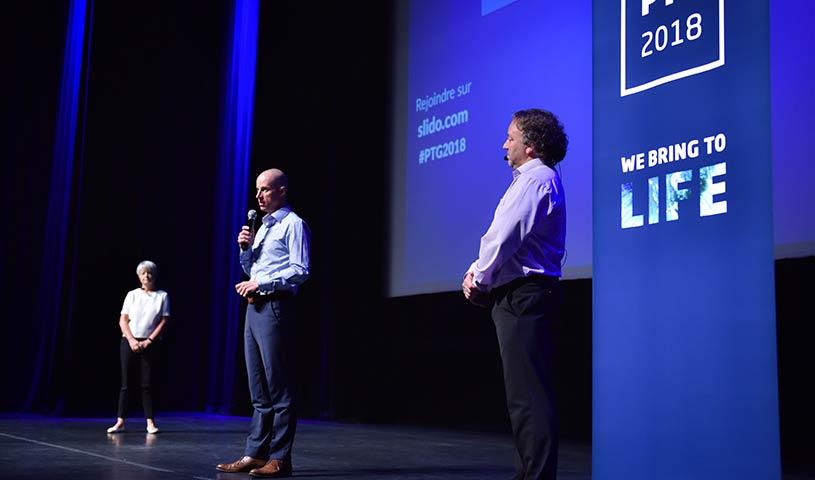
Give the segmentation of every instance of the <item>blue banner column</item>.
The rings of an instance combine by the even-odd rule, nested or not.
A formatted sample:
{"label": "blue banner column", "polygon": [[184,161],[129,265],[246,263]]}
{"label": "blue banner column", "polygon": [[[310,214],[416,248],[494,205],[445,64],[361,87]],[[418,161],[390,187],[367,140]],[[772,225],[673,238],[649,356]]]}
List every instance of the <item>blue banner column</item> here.
{"label": "blue banner column", "polygon": [[593,404],[593,479],[779,479],[780,473],[774,295],[768,48],[768,0],[726,1],[613,0],[593,3],[593,243],[594,247]]}

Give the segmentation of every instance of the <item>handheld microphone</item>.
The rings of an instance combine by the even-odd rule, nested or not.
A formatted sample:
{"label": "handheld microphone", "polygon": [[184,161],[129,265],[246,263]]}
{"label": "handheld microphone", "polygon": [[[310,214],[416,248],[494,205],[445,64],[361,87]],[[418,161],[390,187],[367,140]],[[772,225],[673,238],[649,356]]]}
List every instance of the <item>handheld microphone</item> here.
{"label": "handheld microphone", "polygon": [[247,217],[249,221],[250,230],[252,234],[253,236],[255,232],[255,224],[257,216],[257,214],[256,210],[252,209],[250,209],[247,213]]}

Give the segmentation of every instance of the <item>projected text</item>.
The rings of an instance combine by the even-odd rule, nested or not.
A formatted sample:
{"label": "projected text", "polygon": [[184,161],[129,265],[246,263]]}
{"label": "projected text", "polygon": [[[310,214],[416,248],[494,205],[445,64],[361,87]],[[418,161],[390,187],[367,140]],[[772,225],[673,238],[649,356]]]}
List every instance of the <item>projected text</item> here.
{"label": "projected text", "polygon": [[435,116],[423,119],[421,124],[417,129],[417,137],[421,138],[459,125],[465,123],[469,120],[469,110],[462,110],[462,111],[446,116],[442,119],[440,119]]}
{"label": "projected text", "polygon": [[[430,145],[418,145],[418,165],[424,165],[431,161],[446,158],[466,152],[467,146],[466,130],[462,130],[463,126],[470,121],[470,109],[462,107],[463,97],[469,96],[472,91],[473,82],[467,81],[449,88],[443,88],[440,94],[437,90],[430,94],[415,99],[416,112],[428,112],[433,109],[447,110],[428,117],[421,118],[416,128],[416,138],[424,139],[430,136],[437,136],[442,137],[444,133],[453,132],[454,138],[442,138]],[[452,102],[450,106],[459,110],[451,113],[446,104]]]}
{"label": "projected text", "polygon": [[439,144],[420,150],[419,155],[419,163],[424,164],[430,160],[434,160],[444,158],[461,153],[466,152],[466,138],[463,137],[459,139]]}

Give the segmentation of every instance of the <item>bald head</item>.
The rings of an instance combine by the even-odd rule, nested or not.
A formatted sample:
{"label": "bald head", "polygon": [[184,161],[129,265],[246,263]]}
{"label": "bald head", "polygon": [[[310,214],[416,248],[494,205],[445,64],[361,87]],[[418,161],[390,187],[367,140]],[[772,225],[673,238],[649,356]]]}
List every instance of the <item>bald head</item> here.
{"label": "bald head", "polygon": [[259,183],[262,179],[264,183],[272,184],[275,186],[283,186],[287,187],[288,183],[287,178],[284,172],[280,169],[272,168],[273,169],[268,169],[260,173],[258,177]]}
{"label": "bald head", "polygon": [[256,197],[260,210],[266,213],[271,213],[283,206],[287,203],[287,195],[288,181],[284,172],[278,169],[269,169],[260,173],[257,178],[256,183],[257,190]]}

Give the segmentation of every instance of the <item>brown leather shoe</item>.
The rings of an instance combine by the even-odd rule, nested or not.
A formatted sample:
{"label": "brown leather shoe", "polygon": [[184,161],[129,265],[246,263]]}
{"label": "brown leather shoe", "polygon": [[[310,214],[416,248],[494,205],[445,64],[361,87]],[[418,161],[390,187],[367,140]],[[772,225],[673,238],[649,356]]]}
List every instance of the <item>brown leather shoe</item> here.
{"label": "brown leather shoe", "polygon": [[256,459],[249,456],[245,456],[234,462],[216,465],[216,470],[229,473],[246,472],[262,467],[266,464],[266,461],[261,459]]}
{"label": "brown leather shoe", "polygon": [[292,474],[292,467],[289,461],[275,459],[271,459],[263,467],[252,469],[249,473],[249,475],[254,477],[275,478],[290,477]]}

